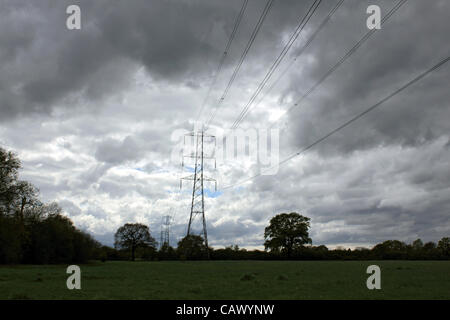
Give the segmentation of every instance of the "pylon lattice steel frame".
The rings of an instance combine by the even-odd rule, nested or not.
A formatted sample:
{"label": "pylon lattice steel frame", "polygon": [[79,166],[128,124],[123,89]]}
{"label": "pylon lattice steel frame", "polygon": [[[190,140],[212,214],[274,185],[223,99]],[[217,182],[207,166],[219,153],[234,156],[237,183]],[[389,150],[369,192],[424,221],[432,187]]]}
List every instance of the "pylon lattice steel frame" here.
{"label": "pylon lattice steel frame", "polygon": [[161,227],[160,250],[164,245],[165,244],[167,244],[167,246],[170,246],[170,230],[171,216],[167,215],[162,217],[164,218],[163,219]]}
{"label": "pylon lattice steel frame", "polygon": [[[208,243],[204,201],[204,182],[215,182],[215,190],[217,190],[217,181],[204,175],[204,159],[216,159],[212,156],[205,156],[204,149],[205,138],[211,138],[215,141],[215,136],[205,134],[203,130],[195,132],[194,131],[184,136],[192,136],[195,141],[195,154],[187,155],[183,155],[182,167],[184,164],[184,158],[187,157],[193,158],[195,163],[194,168],[194,174],[180,179],[180,190],[182,187],[182,180],[193,180],[191,207],[187,235],[189,235],[193,233],[192,226],[197,215],[201,216],[203,228],[202,227],[202,232],[206,247],[208,248]],[[209,257],[209,250],[208,255]]]}

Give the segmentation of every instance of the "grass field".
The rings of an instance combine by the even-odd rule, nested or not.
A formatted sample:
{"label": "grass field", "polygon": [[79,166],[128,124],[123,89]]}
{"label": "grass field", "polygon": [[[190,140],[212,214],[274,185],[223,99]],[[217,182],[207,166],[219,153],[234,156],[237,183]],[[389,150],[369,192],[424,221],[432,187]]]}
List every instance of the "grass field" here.
{"label": "grass field", "polygon": [[[175,261],[171,262],[110,262],[81,265],[81,290],[68,290],[66,286],[66,265],[24,266],[0,266],[0,299],[450,299],[450,261],[214,261],[184,262]],[[367,290],[366,280],[369,275],[365,273],[367,266],[373,264],[380,265],[382,290]]]}

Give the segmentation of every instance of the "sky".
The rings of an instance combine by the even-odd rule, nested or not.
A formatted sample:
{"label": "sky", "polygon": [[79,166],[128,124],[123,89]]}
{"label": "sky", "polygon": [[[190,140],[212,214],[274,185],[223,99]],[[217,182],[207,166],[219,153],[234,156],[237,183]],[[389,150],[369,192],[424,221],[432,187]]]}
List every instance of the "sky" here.
{"label": "sky", "polygon": [[[207,120],[218,105],[217,113],[206,132],[219,137],[228,131],[282,50],[313,1],[275,0],[224,99],[220,100],[267,1],[249,0],[241,22],[219,73],[218,66],[242,5],[242,0],[210,0],[46,1],[1,0],[0,5],[0,146],[16,152],[24,165],[20,176],[37,186],[44,202],[57,201],[76,226],[90,233],[103,244],[112,245],[114,232],[123,224],[137,222],[149,225],[151,233],[158,241],[163,216],[172,215],[171,240],[173,245],[187,233],[193,182],[184,180],[180,191],[180,178],[191,175],[193,166],[186,157],[182,168],[182,154],[187,154],[191,140],[184,142],[183,135]],[[314,245],[368,247],[387,239],[435,241],[450,234],[450,66],[446,64],[366,115],[301,155],[284,163],[269,174],[262,174],[269,167],[250,158],[217,157],[217,166],[205,159],[205,174],[217,180],[217,192],[213,182],[206,182],[205,207],[209,244],[214,247],[237,245],[248,248],[263,248],[265,228],[275,214],[294,211],[311,218],[310,234]],[[368,32],[366,8],[370,5],[379,5],[382,19],[397,1],[379,0],[345,0],[307,47],[303,47],[338,1],[323,0],[318,7],[240,124],[241,129],[262,134],[270,126],[275,134],[271,139],[271,165],[305,147],[396,90],[449,55],[450,2],[443,0],[409,0],[341,65],[290,112],[282,114],[299,99]],[[66,8],[74,3],[81,8],[81,29],[68,30]],[[205,142],[205,153],[215,151],[211,139]]]}

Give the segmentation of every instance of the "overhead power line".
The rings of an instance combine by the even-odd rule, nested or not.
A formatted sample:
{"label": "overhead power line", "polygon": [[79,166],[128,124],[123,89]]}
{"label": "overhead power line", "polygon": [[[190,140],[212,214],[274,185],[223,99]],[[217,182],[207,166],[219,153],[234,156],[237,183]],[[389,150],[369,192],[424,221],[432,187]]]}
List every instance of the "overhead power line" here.
{"label": "overhead power line", "polygon": [[318,34],[326,25],[331,19],[335,12],[338,10],[345,0],[339,0],[335,6],[332,9],[306,42],[302,47],[297,53],[296,55],[272,83],[259,100],[254,106],[254,108],[258,106],[273,89],[276,85],[284,76],[291,68],[292,66],[308,47]]}
{"label": "overhead power line", "polygon": [[212,113],[206,125],[208,127],[209,124],[215,116],[219,107],[220,107],[222,103],[225,99],[227,95],[229,90],[233,83],[249,51],[252,46],[259,31],[267,15],[270,10],[274,0],[268,0],[255,26],[248,42],[235,68],[231,77],[223,93],[219,100],[215,109]]}
{"label": "overhead power line", "polygon": [[[309,89],[292,105],[276,120],[269,126],[271,127],[287,114],[300,105],[301,102],[305,99],[318,87],[337,69],[351,56],[360,48],[362,44],[368,40],[378,29],[372,29],[366,33],[342,58],[332,67]],[[399,0],[389,12],[385,15],[381,21],[381,26],[404,4],[407,0]]]}
{"label": "overhead power line", "polygon": [[293,33],[284,47],[280,53],[267,72],[265,76],[249,100],[246,104],[241,112],[233,124],[231,128],[236,129],[248,112],[251,106],[266,84],[286,55],[310,19],[317,9],[320,4],[322,0],[315,0],[311,5],[304,16],[302,18]]}
{"label": "overhead power line", "polygon": [[231,44],[233,41],[240,24],[248,3],[248,0],[244,0],[242,6],[238,15],[236,18],[232,32],[229,38],[221,58],[218,67],[214,76],[211,84],[208,89],[207,94],[202,104],[197,116],[197,119],[199,119],[203,111],[207,101],[209,98],[211,92],[217,81],[218,76],[220,73],[223,66],[225,60],[228,54]]}
{"label": "overhead power line", "polygon": [[[336,128],[332,130],[323,136],[304,148],[281,161],[275,166],[273,166],[266,170],[270,170],[276,167],[279,167],[293,158],[298,156],[304,153],[314,147],[328,138],[337,132],[343,129],[348,126],[352,123],[375,109],[380,106],[387,101],[407,88],[420,80],[429,74],[442,66],[450,60],[450,55],[436,64],[432,67],[405,84],[401,87],[382,99],[378,102],[350,119]],[[242,184],[247,181],[251,180],[262,175],[263,173],[258,174],[243,180],[235,184],[227,186],[222,189],[228,189]]]}

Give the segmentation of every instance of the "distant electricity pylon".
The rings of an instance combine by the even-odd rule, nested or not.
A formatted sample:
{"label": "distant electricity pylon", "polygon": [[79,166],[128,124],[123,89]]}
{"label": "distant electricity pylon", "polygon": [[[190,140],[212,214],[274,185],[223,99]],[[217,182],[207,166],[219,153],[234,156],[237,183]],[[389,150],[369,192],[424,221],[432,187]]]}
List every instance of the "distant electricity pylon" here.
{"label": "distant electricity pylon", "polygon": [[[206,247],[208,248],[208,243],[206,223],[204,201],[204,182],[215,182],[215,190],[217,190],[217,181],[204,175],[204,159],[214,160],[216,168],[215,156],[209,155],[205,155],[204,148],[204,144],[207,143],[215,142],[215,136],[205,134],[204,130],[194,130],[194,131],[185,135],[193,137],[195,145],[195,152],[188,155],[183,154],[182,165],[184,168],[184,158],[186,157],[194,159],[194,173],[189,176],[181,178],[180,183],[180,190],[182,187],[182,180],[193,180],[192,194],[190,215],[188,224],[187,235],[193,234],[193,229],[194,221],[197,216],[200,216],[202,221],[202,232]],[[209,139],[209,141],[205,141],[205,139]],[[209,249],[208,251],[208,258],[209,256]]]}
{"label": "distant electricity pylon", "polygon": [[160,250],[166,243],[168,247],[169,245],[170,247],[170,230],[171,216],[167,215],[162,217],[164,218],[163,219],[161,227],[161,233],[160,246]]}

